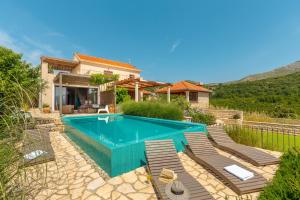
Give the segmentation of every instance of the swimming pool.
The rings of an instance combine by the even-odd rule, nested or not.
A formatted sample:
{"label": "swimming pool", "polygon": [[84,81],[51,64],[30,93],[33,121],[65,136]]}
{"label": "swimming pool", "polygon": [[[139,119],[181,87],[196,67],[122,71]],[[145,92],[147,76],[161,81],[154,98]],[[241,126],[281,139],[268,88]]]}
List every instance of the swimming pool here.
{"label": "swimming pool", "polygon": [[108,115],[82,116],[78,117],[63,117],[63,121],[65,125],[65,132],[72,141],[73,141],[99,165],[103,169],[111,176],[116,176],[129,171],[146,164],[144,141],[146,140],[159,139],[173,139],[175,143],[177,151],[182,151],[184,147],[183,148],[182,142],[187,143],[182,133],[190,131],[206,131],[205,125],[199,124],[176,121],[150,118],[123,115],[119,114],[110,114]]}

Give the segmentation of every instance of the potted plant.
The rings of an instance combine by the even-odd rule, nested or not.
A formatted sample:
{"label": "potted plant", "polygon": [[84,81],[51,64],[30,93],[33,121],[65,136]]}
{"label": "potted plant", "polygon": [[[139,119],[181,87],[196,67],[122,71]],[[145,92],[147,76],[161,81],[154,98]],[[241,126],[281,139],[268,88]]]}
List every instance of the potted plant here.
{"label": "potted plant", "polygon": [[50,108],[49,104],[45,104],[47,103],[43,104],[43,112],[46,113],[50,113]]}

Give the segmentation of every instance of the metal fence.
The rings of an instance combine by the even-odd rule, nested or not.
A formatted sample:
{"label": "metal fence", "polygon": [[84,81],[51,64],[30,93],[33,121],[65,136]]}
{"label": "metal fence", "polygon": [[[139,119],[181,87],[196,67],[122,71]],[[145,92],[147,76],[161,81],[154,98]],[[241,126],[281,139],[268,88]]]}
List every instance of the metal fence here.
{"label": "metal fence", "polygon": [[259,126],[243,125],[233,124],[224,126],[226,131],[236,142],[248,145],[262,148],[272,150],[282,151],[286,151],[290,148],[295,147],[300,147],[300,129],[288,129],[284,127],[280,128],[280,127]]}

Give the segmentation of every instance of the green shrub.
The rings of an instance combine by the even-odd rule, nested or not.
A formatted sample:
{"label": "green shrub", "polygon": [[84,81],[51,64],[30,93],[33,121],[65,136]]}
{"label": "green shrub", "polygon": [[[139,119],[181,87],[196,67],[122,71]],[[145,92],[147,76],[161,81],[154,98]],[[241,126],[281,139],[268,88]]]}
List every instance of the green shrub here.
{"label": "green shrub", "polygon": [[[185,96],[179,95],[171,95],[170,97],[171,103],[175,104],[177,106],[182,110],[185,111],[190,109],[190,102],[187,101]],[[167,103],[167,94],[159,94],[156,101],[163,103]]]}
{"label": "green shrub", "polygon": [[127,101],[131,99],[130,95],[128,94],[128,90],[126,88],[118,87],[116,90],[116,102],[117,104]]}
{"label": "green shrub", "polygon": [[171,98],[171,102],[178,106],[178,107],[184,111],[189,110],[190,108],[190,102],[187,101],[185,96],[179,95],[172,95]]}
{"label": "green shrub", "polygon": [[182,120],[183,118],[183,111],[180,109],[175,105],[171,103],[164,103],[151,101],[139,102],[127,101],[129,102],[124,102],[121,106],[121,108],[124,114],[129,115],[142,116],[147,117],[158,118],[174,120]]}
{"label": "green shrub", "polygon": [[280,166],[276,173],[275,177],[274,177],[272,182],[268,185],[260,195],[259,200],[278,200],[285,199],[294,200],[298,200],[300,196],[300,149],[291,149],[291,150],[283,155],[281,161]]}
{"label": "green shrub", "polygon": [[209,114],[205,114],[194,110],[191,110],[189,114],[192,118],[192,122],[201,123],[208,125],[212,125],[215,124],[216,119],[213,115]]}

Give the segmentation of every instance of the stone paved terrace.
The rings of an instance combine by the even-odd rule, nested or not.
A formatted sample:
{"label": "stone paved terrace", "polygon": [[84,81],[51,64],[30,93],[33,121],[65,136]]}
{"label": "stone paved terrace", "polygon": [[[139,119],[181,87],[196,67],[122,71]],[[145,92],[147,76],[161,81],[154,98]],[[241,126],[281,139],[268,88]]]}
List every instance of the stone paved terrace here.
{"label": "stone paved terrace", "polygon": [[[134,200],[152,200],[157,199],[151,184],[147,179],[147,174],[143,166],[135,170],[117,177],[110,178],[92,161],[61,133],[55,131],[50,133],[51,141],[56,157],[56,161],[41,165],[47,172],[43,188],[36,188],[39,192],[34,195],[34,199],[89,199],[93,200],[102,199],[125,200],[127,199]],[[225,199],[226,195],[230,199],[236,199],[236,194],[217,179],[183,153],[178,154],[186,170],[194,177],[212,194],[215,199]],[[271,180],[278,166],[274,165],[265,167],[255,167],[225,152],[219,151],[221,154],[236,160],[261,174],[269,180]],[[248,194],[249,199],[257,199],[259,193]],[[265,151],[278,157],[282,154],[277,152]]]}

